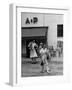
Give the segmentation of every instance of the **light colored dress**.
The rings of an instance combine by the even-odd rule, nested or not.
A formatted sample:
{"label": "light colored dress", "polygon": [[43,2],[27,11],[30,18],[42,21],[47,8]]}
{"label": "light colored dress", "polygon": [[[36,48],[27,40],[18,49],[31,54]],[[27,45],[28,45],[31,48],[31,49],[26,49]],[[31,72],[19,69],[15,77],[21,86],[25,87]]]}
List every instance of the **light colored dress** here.
{"label": "light colored dress", "polygon": [[41,57],[41,59],[44,63],[44,70],[45,68],[48,73],[49,70],[47,58],[47,51],[48,53],[47,48],[43,49],[43,47],[40,51]]}
{"label": "light colored dress", "polygon": [[38,57],[36,51],[34,47],[38,45],[35,43],[31,43],[30,55],[30,58],[33,58]]}

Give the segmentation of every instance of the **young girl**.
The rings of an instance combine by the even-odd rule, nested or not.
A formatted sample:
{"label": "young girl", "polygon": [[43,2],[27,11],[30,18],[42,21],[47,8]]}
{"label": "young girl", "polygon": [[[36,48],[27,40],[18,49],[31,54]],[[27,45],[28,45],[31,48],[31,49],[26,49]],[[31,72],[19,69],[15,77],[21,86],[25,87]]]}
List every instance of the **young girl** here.
{"label": "young girl", "polygon": [[40,49],[41,60],[42,72],[44,72],[46,70],[47,73],[49,73],[49,70],[47,58],[47,49],[45,45],[44,44],[43,48]]}

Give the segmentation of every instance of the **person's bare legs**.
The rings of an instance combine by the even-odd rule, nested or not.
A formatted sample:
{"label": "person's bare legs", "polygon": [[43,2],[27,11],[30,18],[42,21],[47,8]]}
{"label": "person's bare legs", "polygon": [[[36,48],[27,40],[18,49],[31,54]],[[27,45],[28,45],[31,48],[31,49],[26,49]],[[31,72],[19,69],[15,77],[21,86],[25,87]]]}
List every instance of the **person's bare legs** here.
{"label": "person's bare legs", "polygon": [[44,65],[42,65],[42,71],[41,71],[43,74],[44,70]]}
{"label": "person's bare legs", "polygon": [[50,69],[49,69],[48,65],[46,65],[46,69],[47,73],[50,73]]}
{"label": "person's bare legs", "polygon": [[33,56],[32,61],[33,64],[36,63],[36,57],[34,57]]}
{"label": "person's bare legs", "polygon": [[32,63],[34,63],[34,58],[32,58]]}
{"label": "person's bare legs", "polygon": [[46,64],[45,62],[45,68],[47,73],[50,73],[50,70],[48,64],[47,59],[45,59]]}

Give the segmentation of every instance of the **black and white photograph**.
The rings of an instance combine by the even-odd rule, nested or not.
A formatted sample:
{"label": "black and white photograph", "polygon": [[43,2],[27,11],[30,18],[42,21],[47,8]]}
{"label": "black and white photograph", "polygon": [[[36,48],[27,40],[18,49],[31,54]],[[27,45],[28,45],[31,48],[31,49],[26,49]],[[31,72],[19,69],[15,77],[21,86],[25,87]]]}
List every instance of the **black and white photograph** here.
{"label": "black and white photograph", "polygon": [[51,13],[51,14],[46,13],[42,13],[26,12],[21,12],[21,77],[26,77],[43,76],[58,76],[63,75],[63,14],[57,14]]}

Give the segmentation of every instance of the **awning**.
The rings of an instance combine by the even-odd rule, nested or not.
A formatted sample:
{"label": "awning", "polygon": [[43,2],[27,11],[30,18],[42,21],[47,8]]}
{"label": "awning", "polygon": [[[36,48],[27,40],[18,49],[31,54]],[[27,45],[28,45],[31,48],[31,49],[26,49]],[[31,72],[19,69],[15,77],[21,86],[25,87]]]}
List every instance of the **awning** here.
{"label": "awning", "polygon": [[48,28],[47,27],[37,28],[39,27],[35,28],[22,28],[22,37],[30,37],[35,36],[33,37],[40,36],[46,36],[46,35]]}

